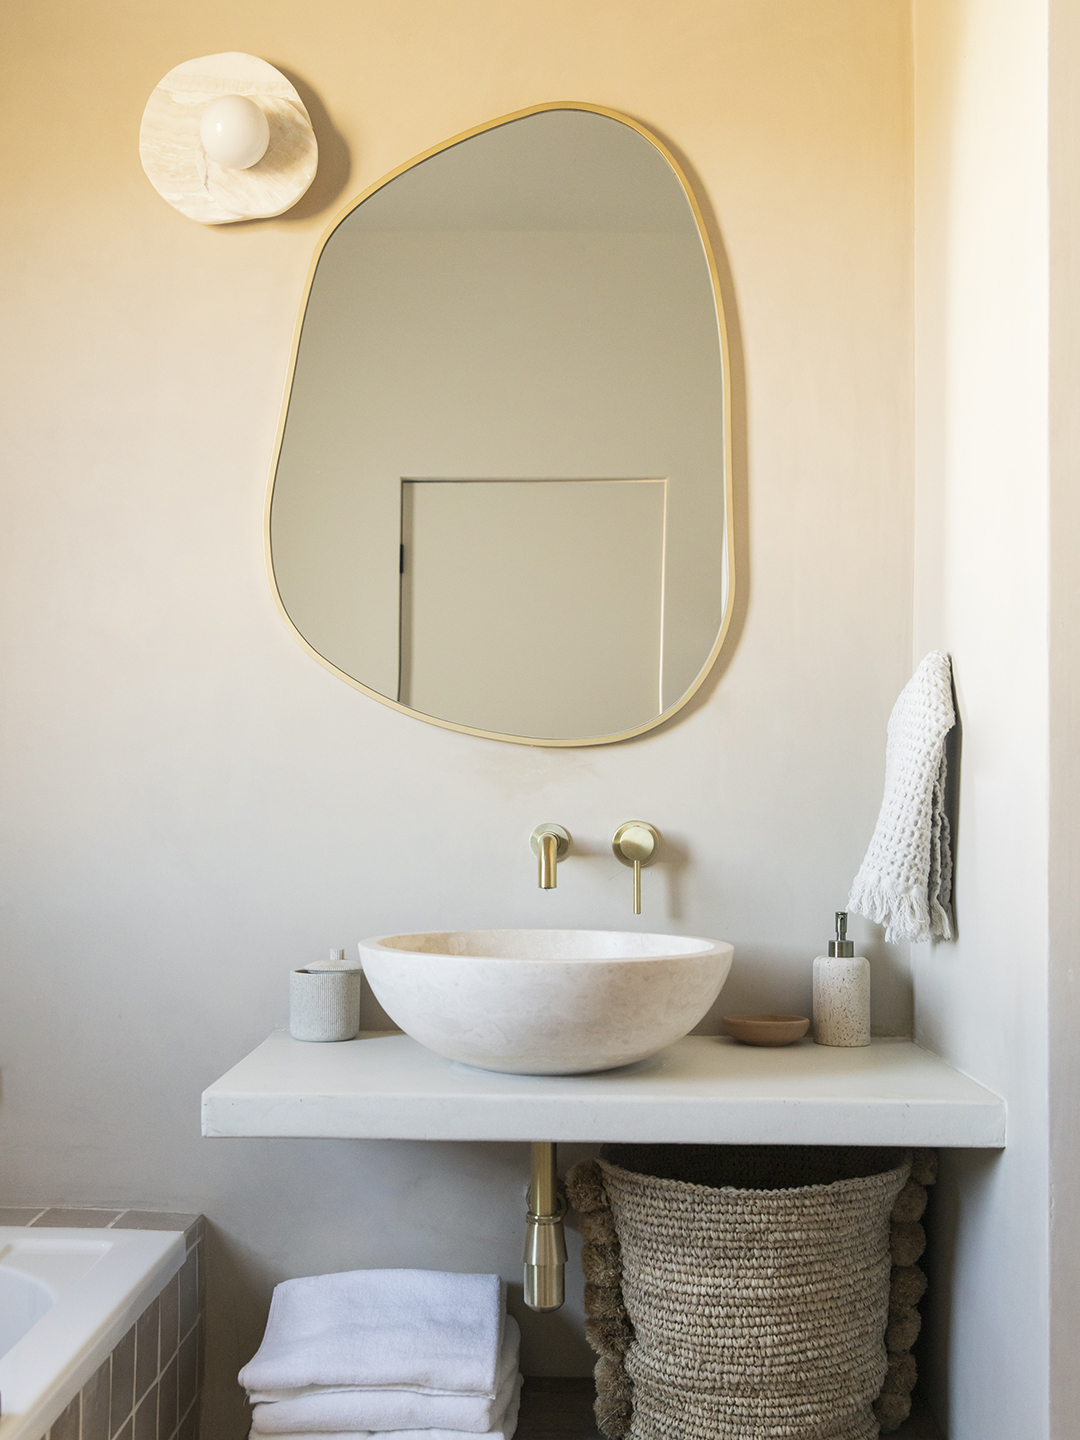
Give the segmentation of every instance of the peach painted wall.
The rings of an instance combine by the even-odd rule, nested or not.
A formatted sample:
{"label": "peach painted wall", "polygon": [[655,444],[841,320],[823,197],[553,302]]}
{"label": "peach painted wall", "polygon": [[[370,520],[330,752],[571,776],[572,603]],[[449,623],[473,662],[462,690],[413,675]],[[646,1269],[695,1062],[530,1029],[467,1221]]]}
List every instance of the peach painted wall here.
{"label": "peach painted wall", "polygon": [[[286,1016],[286,970],[362,936],[405,926],[630,923],[629,878],[607,851],[616,824],[640,814],[668,837],[667,862],[647,873],[643,924],[731,939],[738,955],[723,1007],[807,1010],[811,969],[864,850],[880,799],[885,719],[911,663],[911,83],[908,6],[900,0],[342,0],[194,0],[182,6],[151,0],[9,0],[3,11],[3,268],[2,789],[5,864],[0,1200],[197,1208],[211,1219],[210,1422],[214,1440],[241,1436],[246,1412],[231,1377],[257,1344],[271,1284],[286,1276],[370,1264],[492,1269],[519,1278],[524,1146],[201,1140],[198,1093]],[[636,115],[677,149],[712,214],[732,331],[739,561],[737,623],[716,676],[675,723],[634,743],[597,751],[543,752],[472,739],[409,721],[355,693],[307,657],[279,620],[264,574],[260,515],[298,298],[316,240],[335,208],[391,168],[462,129],[533,102],[580,97]],[[138,166],[138,119],[154,83],[178,61],[233,48],[260,55],[293,76],[309,104],[323,153],[317,185],[293,213],[273,221],[210,230],[180,217],[155,194]],[[562,1314],[526,1318],[525,1369],[533,1374],[587,1371],[577,1288]],[[912,1022],[906,960],[860,927],[875,967],[876,1024],[903,1034]],[[581,843],[553,894],[538,893],[527,834],[547,818],[564,823]]]}

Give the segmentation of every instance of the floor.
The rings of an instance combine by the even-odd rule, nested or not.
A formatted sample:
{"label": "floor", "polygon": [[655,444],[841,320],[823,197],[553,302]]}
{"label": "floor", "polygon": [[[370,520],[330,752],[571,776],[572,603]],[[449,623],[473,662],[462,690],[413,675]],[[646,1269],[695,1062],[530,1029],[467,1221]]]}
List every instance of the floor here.
{"label": "floor", "polygon": [[[603,1440],[596,1428],[592,1412],[594,1393],[591,1379],[559,1379],[530,1377],[526,1379],[523,1392],[520,1418],[515,1440]],[[911,1417],[900,1430],[893,1432],[894,1440],[942,1440],[941,1433],[927,1410],[917,1402]]]}

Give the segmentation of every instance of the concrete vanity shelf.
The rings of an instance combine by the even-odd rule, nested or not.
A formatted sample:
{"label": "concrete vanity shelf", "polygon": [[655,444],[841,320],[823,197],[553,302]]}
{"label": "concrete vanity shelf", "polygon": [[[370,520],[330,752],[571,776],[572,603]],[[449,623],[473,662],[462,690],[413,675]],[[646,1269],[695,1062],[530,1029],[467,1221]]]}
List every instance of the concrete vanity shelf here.
{"label": "concrete vanity shelf", "polygon": [[884,1144],[996,1149],[1005,1146],[1005,1101],[910,1040],[876,1038],[867,1049],[833,1049],[806,1040],[785,1048],[755,1048],[721,1036],[688,1036],[635,1066],[591,1075],[540,1077],[494,1074],[447,1061],[401,1033],[365,1033],[353,1042],[321,1044],[299,1042],[278,1030],[203,1093],[203,1135],[211,1137],[281,1137],[509,1141]]}

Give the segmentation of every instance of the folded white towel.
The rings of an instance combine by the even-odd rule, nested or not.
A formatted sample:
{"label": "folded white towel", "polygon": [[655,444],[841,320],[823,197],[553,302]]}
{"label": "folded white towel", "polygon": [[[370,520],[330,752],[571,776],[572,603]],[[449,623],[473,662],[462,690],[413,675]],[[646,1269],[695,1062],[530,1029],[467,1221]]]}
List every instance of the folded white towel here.
{"label": "folded white towel", "polygon": [[275,1288],[264,1338],[256,1355],[240,1372],[239,1381],[249,1391],[260,1392],[313,1385],[406,1388],[426,1393],[495,1396],[501,1351],[503,1308],[499,1276],[407,1270],[364,1270],[285,1281]]}
{"label": "folded white towel", "polygon": [[[274,1440],[386,1440],[386,1432],[361,1431],[348,1432],[298,1431],[276,1436]],[[505,1416],[486,1433],[484,1440],[513,1440],[518,1421],[521,1381],[519,1377],[514,1386],[511,1400]],[[394,1431],[394,1440],[477,1440],[476,1433],[443,1429],[425,1429]],[[252,1440],[259,1440],[259,1433],[252,1429],[251,1434]]]}
{"label": "folded white towel", "polygon": [[884,796],[871,843],[851,889],[847,909],[886,926],[886,940],[906,939],[916,941],[952,937],[951,908],[952,859],[950,829],[944,806],[946,775],[946,736],[955,723],[949,657],[937,650],[927,655],[897,700],[888,723]]}
{"label": "folded white towel", "polygon": [[408,1389],[310,1386],[294,1389],[250,1392],[249,1399],[254,1406],[252,1435],[287,1435],[299,1432],[376,1432],[442,1429],[479,1435],[489,1432],[507,1413],[518,1377],[520,1333],[514,1318],[506,1316],[496,1395],[492,1398],[475,1395],[422,1393]]}

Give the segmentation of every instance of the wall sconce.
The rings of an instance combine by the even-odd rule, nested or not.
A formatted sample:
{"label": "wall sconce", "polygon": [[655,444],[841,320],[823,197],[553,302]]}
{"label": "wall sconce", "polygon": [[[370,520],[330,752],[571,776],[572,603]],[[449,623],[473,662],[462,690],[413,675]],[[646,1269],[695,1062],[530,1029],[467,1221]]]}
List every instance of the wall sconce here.
{"label": "wall sconce", "polygon": [[317,170],[318,148],[309,116],[295,88],[278,70],[257,57],[232,51],[185,62],[166,74],[152,93],[144,111],[140,133],[140,155],[144,171],[159,194],[184,215],[205,224],[220,224],[278,215],[292,207],[308,189]]}

